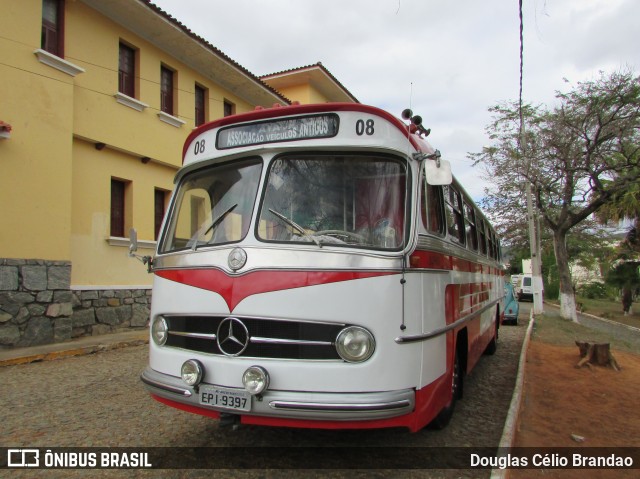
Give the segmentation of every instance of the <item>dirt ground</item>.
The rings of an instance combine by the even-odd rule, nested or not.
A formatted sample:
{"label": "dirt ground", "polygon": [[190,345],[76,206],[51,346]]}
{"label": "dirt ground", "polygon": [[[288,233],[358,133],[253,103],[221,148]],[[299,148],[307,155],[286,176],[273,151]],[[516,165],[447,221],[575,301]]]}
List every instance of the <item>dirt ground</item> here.
{"label": "dirt ground", "polygon": [[[613,353],[621,368],[619,372],[603,367],[575,368],[580,358],[577,346],[552,344],[533,339],[527,357],[523,400],[515,442],[515,447],[557,447],[580,448],[603,447],[640,447],[640,414],[638,402],[640,395],[640,356],[612,348]],[[532,469],[511,469],[509,478],[611,478],[640,477],[640,470]]]}

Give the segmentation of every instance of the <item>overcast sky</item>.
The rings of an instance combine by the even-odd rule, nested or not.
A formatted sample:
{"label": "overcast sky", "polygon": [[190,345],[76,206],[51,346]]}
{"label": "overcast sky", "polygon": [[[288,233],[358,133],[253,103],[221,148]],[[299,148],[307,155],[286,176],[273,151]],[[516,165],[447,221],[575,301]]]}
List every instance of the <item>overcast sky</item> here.
{"label": "overcast sky", "polygon": [[[151,1],[257,76],[321,62],[360,102],[382,108],[399,117],[403,109],[409,107],[423,117],[425,126],[433,130],[428,140],[452,163],[453,171],[468,192],[476,199],[482,198],[486,183],[479,179],[480,172],[467,158],[467,152],[477,152],[490,143],[484,131],[491,118],[487,109],[501,101],[517,100],[519,92],[519,33],[518,0],[155,0]],[[610,72],[624,68],[640,73],[640,0],[524,0],[524,101],[552,105],[556,90],[567,90],[578,81],[594,79],[600,71]]]}

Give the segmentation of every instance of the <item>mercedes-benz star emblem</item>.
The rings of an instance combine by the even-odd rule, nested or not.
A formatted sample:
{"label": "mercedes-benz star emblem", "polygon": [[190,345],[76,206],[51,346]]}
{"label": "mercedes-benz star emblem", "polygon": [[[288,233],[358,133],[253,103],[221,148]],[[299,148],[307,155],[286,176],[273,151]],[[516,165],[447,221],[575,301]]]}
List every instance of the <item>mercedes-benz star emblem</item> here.
{"label": "mercedes-benz star emblem", "polygon": [[216,336],[216,340],[218,347],[223,354],[231,357],[240,355],[247,348],[250,339],[247,327],[245,326],[243,322],[236,318],[228,317],[223,320],[218,327]]}
{"label": "mercedes-benz star emblem", "polygon": [[247,260],[247,255],[245,251],[241,248],[238,247],[233,249],[229,255],[228,260],[228,264],[230,268],[234,271],[241,269],[245,264]]}

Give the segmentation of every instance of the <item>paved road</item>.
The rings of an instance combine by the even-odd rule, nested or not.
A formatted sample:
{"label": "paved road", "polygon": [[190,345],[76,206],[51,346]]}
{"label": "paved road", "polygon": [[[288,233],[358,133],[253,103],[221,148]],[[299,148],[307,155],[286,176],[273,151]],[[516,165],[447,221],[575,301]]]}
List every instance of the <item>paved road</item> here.
{"label": "paved road", "polygon": [[[511,397],[528,316],[521,312],[520,325],[501,327],[498,351],[494,356],[484,356],[465,384],[465,398],[459,402],[451,424],[443,431],[425,430],[415,434],[400,430],[350,431],[319,431],[243,426],[236,430],[219,426],[217,421],[164,406],[149,397],[139,380],[139,375],[147,362],[147,346],[137,346],[78,357],[0,368],[0,447],[170,447],[223,446],[249,447],[256,446],[282,447],[303,446],[437,447],[442,446],[472,447],[498,446]],[[489,477],[489,471],[458,472],[369,470],[357,472],[321,471],[305,471],[305,477],[438,477]],[[212,471],[91,471],[91,476],[83,475],[83,471],[44,471],[50,477],[212,477]],[[238,470],[234,471],[217,471],[214,477],[300,477],[301,471],[275,471]],[[19,471],[3,471],[11,473],[10,477],[34,477]]]}

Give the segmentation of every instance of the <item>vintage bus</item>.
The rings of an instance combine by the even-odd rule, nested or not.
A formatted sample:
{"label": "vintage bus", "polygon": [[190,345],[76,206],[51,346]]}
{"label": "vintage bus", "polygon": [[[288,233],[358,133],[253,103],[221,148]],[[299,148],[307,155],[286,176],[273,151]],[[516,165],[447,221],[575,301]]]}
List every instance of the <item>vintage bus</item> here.
{"label": "vintage bus", "polygon": [[451,174],[450,165],[424,140],[428,132],[408,109],[403,120],[374,107],[357,104],[328,103],[267,108],[219,119],[195,129],[185,142],[181,167],[150,270],[154,276],[151,316],[149,364],[140,378],[154,399],[175,408],[219,419],[224,423],[331,429],[403,427],[415,432],[428,425],[444,428],[462,391],[464,377],[484,354],[495,352],[504,290],[499,241],[493,228]]}

